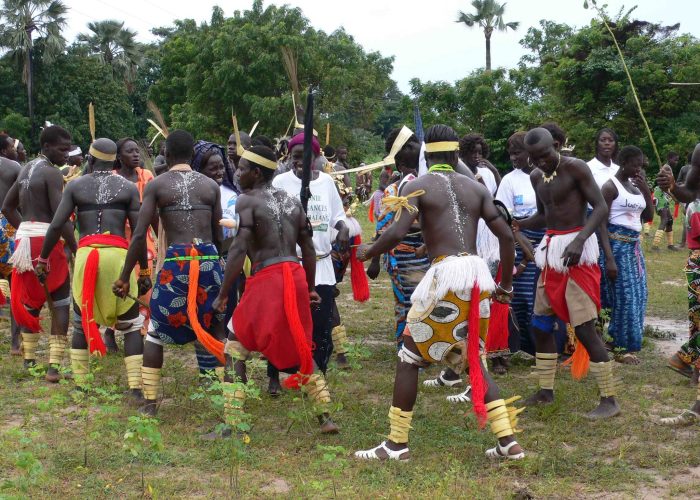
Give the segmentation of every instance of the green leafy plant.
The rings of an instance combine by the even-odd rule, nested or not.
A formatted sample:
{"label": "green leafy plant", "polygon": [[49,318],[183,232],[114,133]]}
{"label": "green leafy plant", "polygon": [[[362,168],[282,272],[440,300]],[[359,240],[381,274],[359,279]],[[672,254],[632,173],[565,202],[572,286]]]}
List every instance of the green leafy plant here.
{"label": "green leafy plant", "polygon": [[138,462],[140,470],[142,495],[146,493],[147,488],[151,497],[154,497],[152,485],[146,485],[145,476],[145,466],[147,461],[159,452],[163,450],[162,436],[158,428],[159,423],[158,419],[140,415],[130,416],[128,420],[128,427],[123,437],[123,449],[127,451],[133,459]]}

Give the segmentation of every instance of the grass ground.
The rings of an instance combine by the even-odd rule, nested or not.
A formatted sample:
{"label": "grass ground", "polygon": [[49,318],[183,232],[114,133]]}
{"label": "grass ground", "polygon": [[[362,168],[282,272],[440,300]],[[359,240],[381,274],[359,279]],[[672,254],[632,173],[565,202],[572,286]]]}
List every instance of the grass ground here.
{"label": "grass ground", "polygon": [[[698,497],[700,490],[700,456],[697,452],[697,427],[675,430],[653,424],[654,418],[688,406],[696,393],[685,380],[667,369],[651,341],[647,341],[638,367],[617,366],[625,387],[620,397],[623,413],[610,421],[590,423],[581,416],[594,406],[598,394],[590,378],[576,383],[564,369],[558,375],[556,404],[543,408],[531,408],[522,413],[519,439],[529,456],[518,463],[492,463],[482,452],[494,442],[490,432],[478,430],[469,407],[449,404],[444,398],[451,390],[420,390],[411,437],[412,461],[404,464],[355,462],[350,452],[377,444],[388,431],[387,417],[396,355],[391,340],[393,302],[385,273],[372,287],[372,300],[365,304],[352,303],[348,282],[341,285],[340,308],[354,346],[351,355],[356,368],[350,372],[330,371],[328,379],[337,409],[334,416],[343,429],[339,436],[320,437],[313,417],[297,394],[287,392],[275,401],[264,394],[246,407],[253,420],[251,440],[237,466],[232,467],[232,441],[202,441],[199,435],[212,429],[219,419],[215,399],[193,399],[198,392],[193,348],[167,348],[164,372],[164,399],[156,429],[162,436],[162,450],[139,449],[124,437],[134,412],[119,396],[126,384],[120,356],[110,356],[99,362],[91,403],[74,401],[69,383],[51,386],[24,371],[20,359],[9,356],[9,338],[0,343],[0,452],[0,498],[48,497],[53,498],[155,497],[160,498],[268,497],[321,498],[449,498],[621,498]],[[685,252],[648,254],[650,293],[649,315],[682,320],[686,311],[682,269]],[[516,361],[511,372],[497,380],[505,395],[528,394],[535,389],[528,362]],[[253,378],[262,389],[267,385],[262,365],[257,362]],[[146,423],[135,435],[147,437],[154,427]],[[421,375],[421,380],[438,373],[434,367]],[[231,475],[237,476],[237,486],[230,486]],[[123,447],[129,442],[137,457]],[[47,358],[45,343],[40,358]]]}

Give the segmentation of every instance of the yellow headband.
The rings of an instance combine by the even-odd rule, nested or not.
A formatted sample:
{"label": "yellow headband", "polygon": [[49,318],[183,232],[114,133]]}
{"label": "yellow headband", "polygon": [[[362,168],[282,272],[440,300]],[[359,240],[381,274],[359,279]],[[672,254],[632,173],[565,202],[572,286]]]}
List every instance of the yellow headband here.
{"label": "yellow headband", "polygon": [[442,141],[444,142],[425,143],[425,150],[427,153],[448,152],[453,152],[459,150],[459,142],[455,141]]}
{"label": "yellow headband", "polygon": [[116,159],[116,153],[112,154],[107,154],[100,151],[96,149],[91,145],[89,150],[89,154],[95,158],[104,161],[115,161]]}
{"label": "yellow headband", "polygon": [[268,169],[275,170],[277,169],[277,163],[250,151],[246,150],[240,157]]}

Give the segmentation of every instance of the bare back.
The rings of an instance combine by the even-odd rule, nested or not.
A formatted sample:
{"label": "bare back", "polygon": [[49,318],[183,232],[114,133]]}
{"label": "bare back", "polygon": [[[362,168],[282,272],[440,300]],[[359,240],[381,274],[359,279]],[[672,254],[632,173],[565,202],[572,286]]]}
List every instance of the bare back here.
{"label": "bare back", "polygon": [[19,163],[15,161],[2,157],[0,157],[0,204],[1,204],[11,187],[15,182],[19,174],[21,167]]}
{"label": "bare back", "polygon": [[146,189],[155,195],[156,206],[159,210],[161,220],[167,236],[168,244],[190,243],[195,239],[199,239],[205,242],[221,242],[221,236],[215,234],[218,224],[221,217],[220,195],[219,186],[211,179],[197,172],[191,171],[171,171],[162,174],[148,184]]}
{"label": "bare back", "polygon": [[139,194],[135,185],[124,178],[110,172],[97,172],[75,179],[68,184],[64,198],[70,196],[72,205],[77,209],[77,220],[81,237],[90,234],[108,233],[125,237],[125,225],[127,220],[135,225],[140,205]]}
{"label": "bare back", "polygon": [[[416,197],[423,237],[430,255],[453,255],[465,252],[476,255],[476,238],[478,219],[489,216],[486,202],[490,197],[484,186],[465,176],[454,172],[438,172],[422,176],[406,185],[402,191],[404,197],[419,189],[425,190],[425,194]],[[491,202],[491,208],[495,211]]]}
{"label": "bare back", "polygon": [[305,221],[301,204],[295,197],[291,196],[285,191],[271,186],[263,188],[254,189],[241,195],[237,201],[236,210],[240,217],[241,228],[247,228],[251,230],[251,234],[248,247],[248,253],[254,263],[277,257],[297,257],[296,246],[299,240],[300,229],[304,227]]}
{"label": "bare back", "polygon": [[63,188],[63,176],[59,169],[55,167],[42,156],[22,167],[16,181],[18,189],[19,203],[18,207],[24,221],[30,221],[50,223],[59,204]]}

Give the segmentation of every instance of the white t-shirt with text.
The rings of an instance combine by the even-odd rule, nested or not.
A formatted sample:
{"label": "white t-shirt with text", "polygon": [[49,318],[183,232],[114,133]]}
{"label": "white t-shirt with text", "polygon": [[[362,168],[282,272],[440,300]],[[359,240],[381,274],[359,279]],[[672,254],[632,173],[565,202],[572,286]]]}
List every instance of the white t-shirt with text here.
{"label": "white t-shirt with text", "polygon": [[[339,221],[347,221],[342,202],[333,179],[330,175],[319,171],[318,178],[310,182],[311,196],[308,203],[308,216],[313,228],[313,241],[317,257],[326,256],[316,262],[316,270],[315,285],[335,285],[336,281],[332,261],[330,256],[332,240],[332,230]],[[273,186],[284,191],[298,199],[300,198],[301,180],[290,170],[273,178]],[[301,250],[297,246],[297,253],[301,257]]]}

